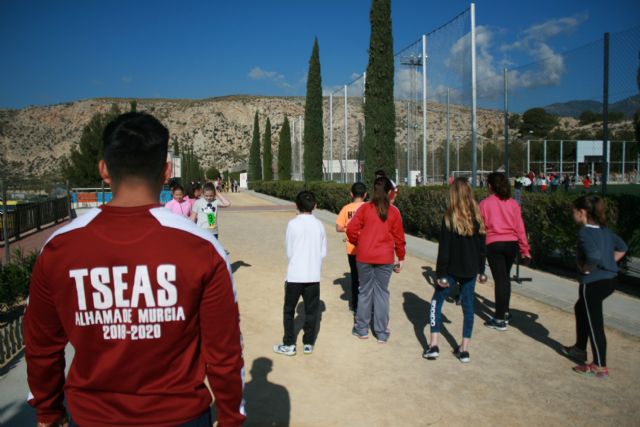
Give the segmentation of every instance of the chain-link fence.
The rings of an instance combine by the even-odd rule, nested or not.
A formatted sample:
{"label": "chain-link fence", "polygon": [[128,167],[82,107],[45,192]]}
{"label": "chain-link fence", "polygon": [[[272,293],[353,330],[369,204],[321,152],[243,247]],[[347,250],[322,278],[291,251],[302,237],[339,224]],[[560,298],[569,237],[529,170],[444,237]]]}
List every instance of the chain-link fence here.
{"label": "chain-link fence", "polygon": [[[488,173],[495,170],[505,171],[512,177],[532,172],[536,175],[568,174],[573,177],[587,174],[599,176],[609,170],[612,183],[637,182],[640,168],[640,151],[634,129],[633,117],[640,109],[640,27],[612,34],[609,38],[608,114],[603,118],[603,96],[605,77],[605,37],[561,53],[553,49],[540,28],[532,27],[518,35],[514,41],[498,45],[494,40],[499,30],[484,25],[475,26],[475,9],[473,5],[448,22],[398,50],[394,58],[395,75],[394,88],[396,119],[396,170],[387,172],[401,184],[442,183],[452,176],[467,175],[481,184]],[[365,74],[355,77],[351,83],[333,90],[329,97],[326,110],[325,179],[344,182],[360,179],[364,125],[364,90]],[[516,59],[533,58],[535,62],[515,67]],[[608,146],[606,159],[611,163],[605,167],[604,156],[595,152]],[[602,143],[605,123],[608,127],[607,144]]]}
{"label": "chain-link fence", "polygon": [[[398,182],[412,186],[425,183],[442,182],[449,174],[450,169],[445,152],[452,152],[453,140],[460,141],[473,135],[472,128],[473,117],[472,100],[472,8],[469,8],[441,26],[398,50],[394,57],[394,92],[396,121],[396,170],[386,172]],[[332,91],[329,95],[326,111],[328,117],[325,134],[325,179],[342,182],[352,182],[361,178],[363,160],[364,118],[363,106],[366,101],[364,91],[367,74],[354,76],[351,82]]]}

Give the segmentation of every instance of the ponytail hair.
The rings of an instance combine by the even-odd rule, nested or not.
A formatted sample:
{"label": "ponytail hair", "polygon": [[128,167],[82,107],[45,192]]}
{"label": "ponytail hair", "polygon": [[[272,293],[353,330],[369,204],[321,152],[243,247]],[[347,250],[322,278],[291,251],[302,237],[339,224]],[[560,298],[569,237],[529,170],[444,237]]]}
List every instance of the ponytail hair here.
{"label": "ponytail hair", "polygon": [[606,204],[603,198],[596,195],[589,196],[584,196],[580,197],[573,202],[573,208],[577,210],[585,210],[586,212],[588,221],[602,226],[606,226]]}
{"label": "ponytail hair", "polygon": [[496,196],[502,200],[506,200],[510,198],[511,192],[510,184],[504,173],[498,172],[493,172],[488,175],[487,181],[491,188],[491,190]]}
{"label": "ponytail hair", "polygon": [[374,182],[373,189],[373,193],[372,197],[371,202],[376,208],[379,217],[383,222],[386,221],[390,202],[388,193],[393,189],[391,182],[388,178],[384,177],[378,177]]}

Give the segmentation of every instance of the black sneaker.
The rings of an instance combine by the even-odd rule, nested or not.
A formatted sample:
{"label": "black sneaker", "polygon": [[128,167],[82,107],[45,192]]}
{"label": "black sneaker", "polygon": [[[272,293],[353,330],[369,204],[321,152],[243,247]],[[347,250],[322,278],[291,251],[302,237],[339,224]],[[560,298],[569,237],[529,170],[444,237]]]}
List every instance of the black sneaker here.
{"label": "black sneaker", "polygon": [[503,320],[499,320],[493,317],[492,318],[484,323],[485,326],[491,328],[495,329],[499,331],[506,331],[507,329],[507,323]]}
{"label": "black sneaker", "polygon": [[561,353],[567,357],[579,363],[585,364],[587,358],[587,352],[575,346],[566,347],[562,345],[561,349]]}
{"label": "black sneaker", "polygon": [[434,347],[430,347],[424,352],[423,357],[429,360],[434,360],[438,358],[439,356],[439,350],[438,346],[432,346]]}
{"label": "black sneaker", "polygon": [[460,347],[458,347],[454,353],[461,363],[469,363],[470,361],[470,355],[468,351],[460,351]]}

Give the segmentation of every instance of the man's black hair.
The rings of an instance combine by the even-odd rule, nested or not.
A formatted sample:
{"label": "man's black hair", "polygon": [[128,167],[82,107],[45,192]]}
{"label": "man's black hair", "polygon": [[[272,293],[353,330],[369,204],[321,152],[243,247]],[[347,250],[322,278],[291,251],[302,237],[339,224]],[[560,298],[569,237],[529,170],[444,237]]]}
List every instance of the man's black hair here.
{"label": "man's black hair", "polygon": [[119,116],[107,125],[103,134],[104,160],[112,180],[116,182],[130,178],[140,179],[154,185],[160,182],[167,158],[169,134],[168,130],[161,122],[151,115],[140,112],[129,112]]}
{"label": "man's black hair", "polygon": [[375,177],[377,178],[382,177],[386,177],[386,174],[384,170],[380,169],[375,172]]}
{"label": "man's black hair", "polygon": [[315,207],[316,201],[314,194],[312,192],[304,190],[298,193],[295,200],[296,206],[299,211],[303,213],[311,213]]}
{"label": "man's black hair", "polygon": [[365,196],[366,192],[366,185],[361,182],[357,182],[352,185],[351,190],[352,195],[357,198],[362,198]]}

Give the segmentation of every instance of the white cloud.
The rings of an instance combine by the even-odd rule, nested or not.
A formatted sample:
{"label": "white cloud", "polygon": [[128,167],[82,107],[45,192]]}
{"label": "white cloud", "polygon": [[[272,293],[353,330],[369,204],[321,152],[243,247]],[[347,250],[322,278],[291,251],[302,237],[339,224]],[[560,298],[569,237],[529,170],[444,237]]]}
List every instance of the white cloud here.
{"label": "white cloud", "polygon": [[[565,66],[564,57],[553,49],[547,41],[552,38],[570,33],[588,19],[588,15],[584,13],[576,15],[551,20],[542,23],[533,25],[522,32],[516,41],[500,45],[496,51],[494,47],[495,34],[503,30],[482,26],[476,26],[476,67],[477,93],[480,98],[496,98],[503,95],[503,71],[505,67],[512,68],[509,72],[509,85],[510,89],[527,88],[534,88],[542,86],[559,85],[565,72]],[[468,70],[470,65],[470,37],[467,33],[455,43],[450,50],[450,56],[445,61],[445,65],[453,71]],[[519,52],[529,56],[534,63],[524,71],[518,68],[512,69],[513,64],[507,55],[497,61],[492,53],[497,51],[506,54],[513,52]]]}
{"label": "white cloud", "polygon": [[257,66],[252,68],[248,74],[248,77],[253,80],[266,80],[270,81],[282,89],[290,89],[294,86],[287,82],[283,74],[281,74],[275,71],[268,71]]}

